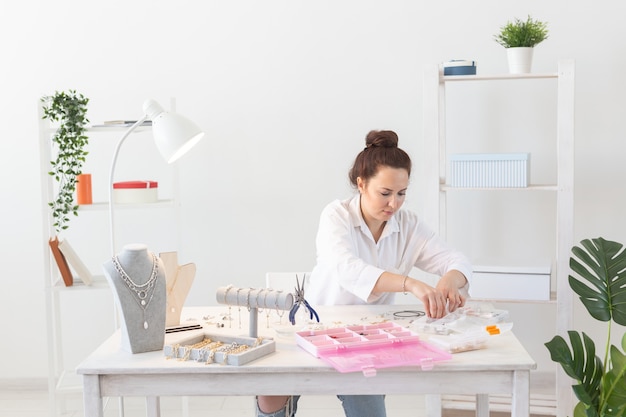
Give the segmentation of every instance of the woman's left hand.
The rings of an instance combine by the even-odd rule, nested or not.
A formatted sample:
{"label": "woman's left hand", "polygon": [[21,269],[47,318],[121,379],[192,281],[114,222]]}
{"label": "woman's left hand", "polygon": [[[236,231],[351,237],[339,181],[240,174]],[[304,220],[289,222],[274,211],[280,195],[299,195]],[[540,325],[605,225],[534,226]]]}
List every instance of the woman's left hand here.
{"label": "woman's left hand", "polygon": [[467,281],[464,275],[460,272],[456,270],[451,270],[442,276],[436,286],[436,287],[444,296],[447,302],[447,308],[449,312],[453,312],[458,308],[464,306],[467,298],[459,291],[465,285]]}

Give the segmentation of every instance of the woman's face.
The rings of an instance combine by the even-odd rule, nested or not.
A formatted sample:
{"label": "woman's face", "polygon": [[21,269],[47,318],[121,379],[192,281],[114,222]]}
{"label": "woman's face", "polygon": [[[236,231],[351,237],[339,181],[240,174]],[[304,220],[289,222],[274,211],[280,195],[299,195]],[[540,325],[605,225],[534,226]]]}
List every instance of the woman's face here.
{"label": "woman's face", "polygon": [[367,182],[358,177],[357,184],[358,189],[361,194],[361,211],[366,222],[370,227],[376,224],[388,221],[392,217],[394,213],[400,209],[405,200],[406,191],[408,187],[409,177],[407,170],[402,168],[393,168],[386,166],[381,166],[375,176],[371,177]]}

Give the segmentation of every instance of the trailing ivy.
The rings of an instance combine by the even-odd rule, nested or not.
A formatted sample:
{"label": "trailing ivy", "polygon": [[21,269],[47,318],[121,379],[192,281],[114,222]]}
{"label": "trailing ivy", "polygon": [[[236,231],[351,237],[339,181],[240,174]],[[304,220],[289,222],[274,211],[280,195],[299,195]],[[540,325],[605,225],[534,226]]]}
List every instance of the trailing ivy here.
{"label": "trailing ivy", "polygon": [[51,96],[45,96],[41,98],[44,113],[43,118],[60,124],[52,139],[53,143],[57,145],[58,151],[55,160],[50,161],[52,169],[49,173],[59,183],[58,192],[54,201],[47,203],[51,208],[55,223],[53,224],[57,233],[68,228],[70,214],[78,215],[78,207],[74,200],[74,193],[76,186],[76,176],[80,174],[88,152],[85,149],[88,143],[88,138],[85,133],[89,122],[86,116],[89,99],[73,90],[65,92],[56,92]]}

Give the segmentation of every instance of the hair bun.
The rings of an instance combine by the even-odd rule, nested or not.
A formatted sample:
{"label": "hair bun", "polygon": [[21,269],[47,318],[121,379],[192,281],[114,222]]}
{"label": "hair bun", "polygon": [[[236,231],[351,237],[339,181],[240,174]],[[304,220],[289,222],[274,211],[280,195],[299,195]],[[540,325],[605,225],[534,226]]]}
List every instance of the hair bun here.
{"label": "hair bun", "polygon": [[388,130],[372,130],[367,134],[366,139],[366,148],[372,147],[376,147],[393,148],[398,146],[398,137],[396,133],[392,131]]}

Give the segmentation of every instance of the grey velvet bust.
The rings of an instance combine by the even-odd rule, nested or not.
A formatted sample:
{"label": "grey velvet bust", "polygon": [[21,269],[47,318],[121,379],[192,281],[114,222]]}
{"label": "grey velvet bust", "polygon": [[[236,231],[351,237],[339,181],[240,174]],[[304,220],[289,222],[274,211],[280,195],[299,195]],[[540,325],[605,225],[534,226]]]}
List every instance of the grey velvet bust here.
{"label": "grey velvet bust", "polygon": [[112,258],[103,264],[105,276],[110,286],[121,317],[121,341],[122,349],[132,353],[138,353],[161,350],[164,344],[166,313],[166,282],[165,269],[160,258],[156,257],[142,244],[126,245],[121,252],[116,255],[119,266],[131,281],[139,285],[145,285],[151,277],[156,261],[156,277],[152,287],[143,289],[146,293],[141,295],[146,305],[142,305],[138,292],[131,289],[120,273]]}

